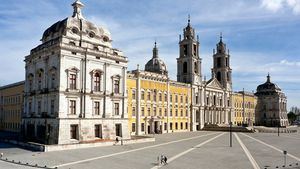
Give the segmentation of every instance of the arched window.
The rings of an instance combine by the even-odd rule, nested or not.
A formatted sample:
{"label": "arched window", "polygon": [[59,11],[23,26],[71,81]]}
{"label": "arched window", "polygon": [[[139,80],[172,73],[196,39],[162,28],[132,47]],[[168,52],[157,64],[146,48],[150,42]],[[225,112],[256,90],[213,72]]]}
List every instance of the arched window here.
{"label": "arched window", "polygon": [[100,90],[100,78],[101,80],[100,73],[98,72],[94,74],[94,91],[99,92]]}
{"label": "arched window", "polygon": [[187,62],[184,62],[183,65],[183,73],[187,73]]}
{"label": "arched window", "polygon": [[194,64],[194,72],[197,73],[198,73],[198,65],[196,61]]}
{"label": "arched window", "polygon": [[217,72],[217,80],[220,81],[221,81],[221,72]]}
{"label": "arched window", "polygon": [[41,70],[38,70],[37,75],[38,89],[39,90],[43,89],[42,88],[43,73],[43,69],[39,69]]}

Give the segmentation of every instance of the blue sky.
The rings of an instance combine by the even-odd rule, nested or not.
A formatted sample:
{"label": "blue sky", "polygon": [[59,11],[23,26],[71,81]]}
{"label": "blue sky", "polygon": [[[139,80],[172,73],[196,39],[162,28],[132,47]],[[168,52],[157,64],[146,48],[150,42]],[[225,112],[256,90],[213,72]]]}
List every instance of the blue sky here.
{"label": "blue sky", "polygon": [[[235,91],[242,90],[255,91],[258,84],[265,83],[267,73],[270,72],[271,80],[280,86],[288,97],[288,106],[300,106],[300,28],[300,0],[221,0],[142,0],[128,0],[124,1],[118,0],[81,0],[85,5],[83,12],[84,18],[109,29],[113,39],[113,46],[123,51],[130,61],[128,67],[129,71],[135,68],[137,64],[143,65],[151,58],[153,45],[156,38],[158,44],[160,57],[166,62],[171,78],[176,80],[176,59],[178,55],[178,37],[187,23],[187,15],[191,14],[191,23],[200,38],[200,53],[202,60],[202,73],[209,78],[212,64],[212,51],[219,39],[219,33],[223,31],[223,38],[231,54],[231,64],[233,71],[233,87]],[[57,21],[72,15],[72,8],[70,4],[75,0],[11,0],[1,2],[0,7],[0,60],[0,86],[22,80],[24,79],[24,58],[32,48],[39,44],[43,31]]]}

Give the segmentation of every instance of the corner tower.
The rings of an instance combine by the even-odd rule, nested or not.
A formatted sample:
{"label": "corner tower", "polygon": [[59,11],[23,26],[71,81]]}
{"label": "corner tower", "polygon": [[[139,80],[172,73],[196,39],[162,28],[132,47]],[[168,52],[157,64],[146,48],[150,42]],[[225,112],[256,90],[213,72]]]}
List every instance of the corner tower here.
{"label": "corner tower", "polygon": [[232,74],[232,70],[230,67],[230,57],[229,50],[226,51],[226,45],[227,44],[223,43],[222,36],[222,32],[220,35],[220,40],[218,44],[215,46],[217,47],[216,52],[214,49],[213,56],[213,66],[212,71],[213,77],[215,76],[222,86],[228,90],[231,90],[232,88],[232,77],[231,79]]}
{"label": "corner tower", "polygon": [[177,81],[179,82],[197,84],[201,84],[201,60],[199,56],[199,40],[198,35],[196,40],[195,35],[195,30],[191,27],[190,20],[190,16],[189,18],[187,27],[183,29],[183,39],[179,35],[179,58],[177,58]]}

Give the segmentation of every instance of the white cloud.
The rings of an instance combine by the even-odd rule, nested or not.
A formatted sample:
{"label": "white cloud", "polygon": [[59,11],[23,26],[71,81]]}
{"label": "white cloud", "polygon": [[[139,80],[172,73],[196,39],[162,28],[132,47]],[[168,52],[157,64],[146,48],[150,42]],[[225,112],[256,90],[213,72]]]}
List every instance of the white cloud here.
{"label": "white cloud", "polygon": [[292,10],[295,15],[296,15],[300,14],[300,0],[262,0],[261,3],[261,7],[266,8],[266,9],[271,11],[275,13],[276,12],[280,10],[285,8],[290,9]]}

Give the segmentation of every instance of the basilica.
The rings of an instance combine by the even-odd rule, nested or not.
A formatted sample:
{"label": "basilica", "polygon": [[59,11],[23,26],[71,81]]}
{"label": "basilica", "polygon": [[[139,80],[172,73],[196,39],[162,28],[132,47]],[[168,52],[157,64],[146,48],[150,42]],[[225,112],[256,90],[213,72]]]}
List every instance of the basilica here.
{"label": "basilica", "polygon": [[[267,82],[257,88],[257,93],[233,92],[232,87],[232,71],[230,63],[231,56],[221,34],[211,56],[213,64],[211,71],[211,76],[208,80],[202,76],[202,60],[199,52],[200,42],[189,18],[179,37],[179,52],[177,58],[169,58],[177,61],[177,79],[170,79],[166,63],[160,58],[158,43],[154,43],[152,56],[144,65],[137,65],[136,70],[127,70],[129,60],[120,50],[113,48],[111,36],[108,30],[85,19],[81,9],[85,6],[80,0],[76,0],[73,4],[73,15],[55,23],[43,32],[41,44],[31,50],[29,55],[25,57],[25,82],[20,83],[24,89],[24,93],[18,93],[24,96],[22,118],[17,125],[25,140],[47,144],[66,144],[81,143],[100,140],[130,139],[132,135],[143,135],[148,134],[203,130],[206,126],[211,127],[227,126],[232,123],[236,125],[247,124],[264,124],[272,126],[277,122],[282,126],[288,125],[286,114],[286,97],[279,87],[270,82],[269,75]],[[268,103],[269,97],[273,97],[273,103]],[[279,110],[274,113],[274,107]],[[12,126],[7,123],[6,127]]]}

